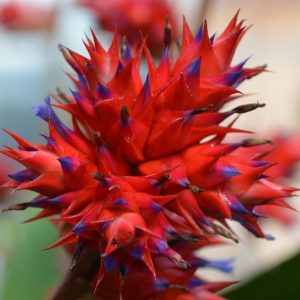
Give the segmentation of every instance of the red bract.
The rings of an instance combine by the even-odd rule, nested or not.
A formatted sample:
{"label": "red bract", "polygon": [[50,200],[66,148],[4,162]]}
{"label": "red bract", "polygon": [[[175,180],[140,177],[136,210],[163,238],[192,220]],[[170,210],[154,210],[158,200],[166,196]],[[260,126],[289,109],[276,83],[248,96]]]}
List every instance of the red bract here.
{"label": "red bract", "polygon": [[[75,266],[82,250],[97,249],[102,261],[98,274],[91,283],[101,299],[140,299],[219,299],[213,293],[228,284],[222,283],[209,283],[197,277],[195,273],[198,267],[216,267],[225,271],[231,268],[228,262],[208,262],[195,256],[195,250],[209,244],[216,242],[215,237],[220,235],[238,241],[226,220],[234,220],[240,223],[257,237],[271,238],[262,231],[257,222],[260,216],[255,210],[260,205],[272,202],[280,205],[283,197],[290,197],[295,189],[277,183],[264,174],[273,164],[256,157],[256,146],[268,141],[249,139],[234,143],[221,142],[228,133],[244,132],[233,127],[234,121],[225,126],[225,120],[264,106],[258,103],[242,105],[230,110],[220,110],[227,102],[232,101],[240,94],[236,88],[242,82],[263,71],[264,67],[244,68],[245,62],[231,67],[231,61],[237,45],[247,29],[236,15],[222,34],[218,38],[209,37],[206,22],[194,37],[185,21],[183,29],[182,48],[177,58],[172,61],[167,45],[160,63],[156,66],[144,41],[134,56],[129,46],[119,55],[118,37],[116,33],[109,50],[104,50],[95,35],[86,42],[89,59],[65,47],[60,46],[63,55],[77,75],[70,75],[76,86],[70,98],[62,94],[56,97],[59,103],[51,106],[50,98],[45,99],[47,104],[35,107],[36,114],[49,124],[49,133],[45,145],[31,143],[14,134],[9,133],[20,146],[16,149],[8,147],[1,152],[26,166],[24,170],[11,175],[12,181],[5,186],[22,190],[32,190],[39,194],[32,202],[15,205],[9,208],[21,210],[30,207],[43,208],[34,219],[56,215],[56,222],[65,224],[66,232],[52,247],[63,245],[74,251],[73,262]],[[63,124],[54,111],[53,106],[68,111],[72,120],[72,129]],[[143,83],[139,68],[143,54],[147,60],[148,74]],[[246,148],[245,152],[238,150]]]}
{"label": "red bract", "polygon": [[172,23],[173,33],[176,33],[176,26],[174,14],[174,8],[165,0],[112,0],[108,1],[102,0],[78,0],[79,4],[91,9],[97,18],[100,25],[106,30],[113,31],[117,28],[120,34],[125,36],[129,39],[130,43],[136,45],[140,43],[140,31],[144,34],[148,35],[147,43],[150,48],[154,50],[162,46],[165,20],[166,16],[168,15]]}
{"label": "red bract", "polygon": [[14,0],[0,5],[0,25],[12,30],[35,30],[48,29],[52,27],[54,23],[56,13],[55,9],[33,4],[24,3]]}

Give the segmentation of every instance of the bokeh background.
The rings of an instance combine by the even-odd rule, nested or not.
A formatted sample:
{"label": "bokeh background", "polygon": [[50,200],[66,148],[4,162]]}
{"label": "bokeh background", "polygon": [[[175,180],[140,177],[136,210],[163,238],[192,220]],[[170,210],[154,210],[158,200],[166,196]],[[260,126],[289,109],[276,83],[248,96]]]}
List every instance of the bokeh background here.
{"label": "bokeh background", "polygon": [[[234,61],[239,62],[250,56],[249,65],[254,66],[267,63],[270,71],[244,84],[241,89],[246,95],[247,102],[258,101],[268,104],[266,108],[245,116],[238,123],[239,127],[258,132],[259,136],[268,138],[277,132],[300,132],[300,0],[294,0],[210,0],[206,1],[194,0],[170,0],[176,8],[178,20],[184,14],[195,31],[200,24],[204,15],[208,21],[210,33],[220,32],[239,8],[241,11],[240,16],[253,26],[246,35],[238,50]],[[46,131],[39,119],[35,118],[32,107],[42,102],[45,96],[58,87],[63,91],[73,86],[63,72],[68,69],[56,45],[61,43],[81,53],[85,53],[82,42],[84,35],[89,33],[91,27],[96,29],[95,19],[91,12],[77,6],[70,0],[19,0],[20,2],[33,3],[55,10],[55,18],[52,26],[40,30],[30,31],[15,31],[0,27],[0,126],[16,132],[24,137],[33,141],[40,141],[38,132]],[[288,227],[266,221],[265,229],[277,238],[271,242],[255,239],[237,227],[241,242],[237,245],[205,250],[203,255],[209,258],[216,257],[221,258],[236,257],[234,274],[225,277],[217,272],[208,271],[206,275],[212,278],[231,280],[242,280],[241,284],[235,286],[236,291],[228,292],[229,299],[282,299],[280,292],[287,291],[293,294],[285,294],[287,299],[300,299],[300,262],[296,255],[300,252],[300,221]],[[55,231],[47,221],[25,224],[19,224],[35,212],[30,210],[25,213],[0,213],[0,300],[38,300],[46,298],[68,267],[68,260],[61,250],[41,251],[56,239]],[[28,201],[33,196],[25,193],[12,193],[8,201]],[[13,145],[11,140],[1,131],[0,136],[0,144]],[[110,33],[101,32],[102,41],[110,41]],[[291,202],[296,208],[300,208],[299,198],[295,197]],[[289,184],[300,186],[300,176]],[[293,261],[280,265],[292,257]],[[0,0],[0,5],[6,2],[11,0]]]}

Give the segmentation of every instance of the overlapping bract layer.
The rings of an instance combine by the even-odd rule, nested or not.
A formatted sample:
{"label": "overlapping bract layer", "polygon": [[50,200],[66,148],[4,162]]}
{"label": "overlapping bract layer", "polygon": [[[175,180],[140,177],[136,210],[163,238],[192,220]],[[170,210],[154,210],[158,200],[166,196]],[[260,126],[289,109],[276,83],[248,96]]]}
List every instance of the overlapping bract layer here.
{"label": "overlapping bract layer", "polygon": [[[58,242],[51,246],[69,245],[74,252],[74,264],[84,249],[98,249],[103,261],[95,282],[99,296],[111,299],[134,299],[152,299],[219,299],[212,293],[227,285],[223,283],[209,283],[195,276],[196,269],[201,266],[216,267],[225,271],[230,269],[230,262],[209,262],[194,256],[194,251],[202,246],[218,242],[214,236],[220,235],[237,240],[225,221],[234,219],[258,237],[271,238],[262,231],[257,222],[260,216],[256,211],[257,206],[269,203],[281,206],[284,198],[291,196],[295,189],[281,185],[265,174],[274,164],[257,155],[257,146],[270,142],[250,139],[235,143],[222,142],[227,133],[243,132],[233,128],[234,120],[227,126],[219,124],[232,116],[245,113],[264,105],[256,103],[239,106],[234,109],[220,112],[224,104],[235,99],[239,93],[236,89],[241,82],[263,71],[263,67],[250,69],[244,67],[245,62],[231,67],[231,61],[235,50],[246,29],[236,15],[219,38],[209,37],[206,22],[194,37],[184,21],[182,47],[177,59],[172,61],[167,46],[158,67],[154,62],[144,41],[133,57],[129,45],[119,56],[118,35],[115,36],[108,51],[104,50],[95,36],[86,43],[89,59],[62,46],[59,48],[77,76],[70,75],[76,86],[70,97],[60,94],[57,98],[59,104],[51,105],[49,97],[44,105],[35,107],[36,114],[49,124],[49,136],[45,136],[47,145],[33,144],[9,132],[19,145],[18,149],[8,148],[2,152],[24,165],[26,169],[11,175],[12,180],[6,187],[32,190],[40,194],[31,202],[15,205],[10,209],[43,208],[36,218],[58,215],[56,221],[65,223],[69,229]],[[72,128],[66,127],[54,112],[53,105],[68,112],[72,119]],[[147,60],[148,74],[143,84],[140,71],[140,64],[143,54]],[[143,282],[145,286],[138,292],[135,287]]]}
{"label": "overlapping bract layer", "polygon": [[176,33],[175,12],[173,6],[166,0],[112,0],[108,1],[102,0],[78,0],[78,3],[92,10],[98,20],[99,24],[105,29],[113,32],[117,28],[121,35],[125,35],[129,40],[131,44],[137,46],[140,42],[140,32],[148,36],[148,40],[147,43],[151,50],[161,49],[164,35],[164,25],[166,16],[168,16],[172,23],[173,32],[174,36]]}

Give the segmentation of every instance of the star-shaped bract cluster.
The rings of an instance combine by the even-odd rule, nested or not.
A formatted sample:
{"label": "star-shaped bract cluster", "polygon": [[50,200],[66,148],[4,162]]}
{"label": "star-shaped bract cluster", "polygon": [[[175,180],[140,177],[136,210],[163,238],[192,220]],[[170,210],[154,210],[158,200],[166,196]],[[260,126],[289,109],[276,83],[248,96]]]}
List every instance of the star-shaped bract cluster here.
{"label": "star-shaped bract cluster", "polygon": [[[224,283],[209,283],[195,275],[197,267],[216,267],[225,271],[230,269],[230,261],[210,262],[195,256],[194,252],[205,245],[220,243],[215,237],[222,236],[237,241],[237,237],[227,224],[227,220],[236,220],[256,236],[268,239],[273,238],[264,233],[257,222],[260,217],[255,208],[270,202],[279,207],[283,205],[283,198],[290,197],[295,189],[276,183],[276,179],[265,174],[275,164],[256,154],[257,148],[269,142],[265,140],[247,139],[233,143],[222,142],[227,134],[245,131],[233,128],[236,118],[229,119],[265,105],[257,103],[242,105],[230,110],[219,110],[227,103],[241,95],[237,88],[240,83],[264,71],[264,67],[246,68],[244,62],[231,67],[231,61],[238,43],[247,29],[236,15],[219,37],[209,37],[206,22],[202,25],[194,37],[184,20],[182,46],[177,59],[171,59],[170,48],[166,46],[160,62],[156,65],[144,41],[133,56],[128,44],[120,56],[117,33],[107,51],[102,47],[94,33],[85,45],[90,57],[85,57],[63,46],[59,46],[66,60],[76,73],[69,75],[77,87],[69,97],[61,93],[56,98],[59,104],[51,104],[47,97],[45,105],[35,106],[36,114],[48,123],[49,129],[45,145],[31,143],[14,134],[9,132],[19,145],[17,149],[8,147],[1,152],[24,165],[25,169],[10,176],[13,180],[5,186],[22,190],[32,190],[39,194],[32,202],[15,205],[9,209],[24,209],[28,207],[37,207],[42,209],[34,219],[56,215],[56,222],[67,224],[65,233],[52,247],[63,245],[74,251],[73,261],[74,266],[83,250],[98,249],[102,261],[99,273],[91,285],[96,285],[96,292],[103,297],[133,299],[132,292],[136,299],[217,299],[214,292],[228,284]],[[71,115],[72,127],[67,127],[59,118],[52,107],[63,109]],[[143,55],[147,60],[148,73],[144,81],[141,76],[140,65]],[[144,288],[136,290],[142,283]]]}

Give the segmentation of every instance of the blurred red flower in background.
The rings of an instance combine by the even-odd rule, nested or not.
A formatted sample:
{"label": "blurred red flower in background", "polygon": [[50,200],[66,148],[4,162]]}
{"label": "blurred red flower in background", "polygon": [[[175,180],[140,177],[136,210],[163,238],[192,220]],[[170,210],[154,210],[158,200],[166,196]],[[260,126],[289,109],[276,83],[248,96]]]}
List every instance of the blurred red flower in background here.
{"label": "blurred red flower in background", "polygon": [[78,0],[79,4],[91,9],[97,18],[100,26],[107,30],[115,32],[116,27],[120,34],[126,36],[131,44],[132,45],[138,45],[140,42],[140,32],[147,36],[147,44],[150,48],[152,50],[160,49],[162,45],[164,34],[163,35],[166,15],[168,16],[172,25],[173,34],[176,35],[177,29],[174,13],[174,7],[165,0],[112,0],[108,1],[102,0]]}
{"label": "blurred red flower in background", "polygon": [[54,26],[55,19],[56,15],[56,9],[39,4],[30,3],[26,3],[14,0],[0,4],[0,25],[8,29],[15,30],[37,30],[48,29]]}
{"label": "blurred red flower in background", "polygon": [[261,154],[263,159],[271,161],[276,162],[276,165],[272,168],[268,170],[267,175],[268,175],[274,178],[281,178],[283,179],[290,178],[295,175],[295,169],[297,164],[300,160],[300,154],[298,150],[300,143],[300,135],[297,133],[284,134],[282,133],[276,133],[272,139],[272,145],[268,145],[265,149],[262,147],[265,151],[265,155]]}
{"label": "blurred red flower in background", "polygon": [[[5,187],[38,192],[38,196],[33,201],[10,206],[8,210],[18,210],[35,207],[43,209],[32,220],[55,215],[55,222],[66,226],[61,239],[49,248],[64,245],[73,253],[72,268],[76,268],[82,253],[96,250],[101,263],[91,277],[90,285],[101,299],[221,299],[213,293],[229,284],[208,282],[196,275],[198,267],[213,267],[225,271],[231,271],[231,261],[208,261],[196,255],[195,250],[211,244],[219,243],[218,237],[222,236],[237,241],[236,237],[226,220],[235,220],[259,238],[272,239],[271,235],[265,234],[257,222],[261,216],[255,210],[262,205],[271,203],[280,209],[284,202],[283,198],[290,197],[296,189],[278,183],[274,177],[266,175],[273,166],[273,160],[263,160],[257,154],[257,148],[270,143],[266,140],[248,139],[229,144],[223,141],[227,134],[246,131],[233,128],[235,118],[227,126],[225,121],[235,115],[243,114],[264,106],[258,103],[242,105],[230,110],[220,110],[227,103],[236,99],[240,94],[237,88],[242,82],[264,71],[264,67],[246,68],[244,62],[231,67],[231,62],[237,45],[247,29],[236,15],[221,35],[209,37],[206,22],[202,25],[194,37],[185,21],[183,25],[182,47],[177,58],[172,60],[167,42],[162,57],[157,67],[143,39],[134,56],[128,43],[120,56],[117,33],[108,51],[104,50],[93,32],[92,39],[87,38],[86,47],[89,54],[87,58],[61,45],[62,54],[77,75],[69,74],[76,87],[71,96],[61,94],[55,97],[59,104],[51,104],[48,96],[45,105],[35,106],[36,114],[49,124],[49,135],[45,136],[46,145],[31,143],[12,133],[8,132],[18,143],[18,149],[8,147],[1,152],[22,164],[26,168],[9,176],[13,179]],[[72,128],[67,127],[58,117],[53,107],[61,108],[70,114],[72,121]],[[140,71],[140,64],[143,54],[147,59],[148,75],[143,81]]]}
{"label": "blurred red flower in background", "polygon": [[[297,166],[300,160],[299,146],[300,144],[300,135],[297,133],[282,133],[277,133],[272,135],[271,143],[256,146],[255,149],[241,149],[236,150],[236,155],[248,155],[249,158],[254,158],[261,161],[261,163],[268,162],[274,162],[273,166],[264,172],[264,175],[269,177],[279,183],[283,183],[296,177],[295,171],[297,170]],[[282,199],[278,199],[271,201],[271,198],[270,201],[255,208],[255,211],[262,216],[269,218],[275,219],[286,225],[294,225],[298,220],[298,214]]]}

